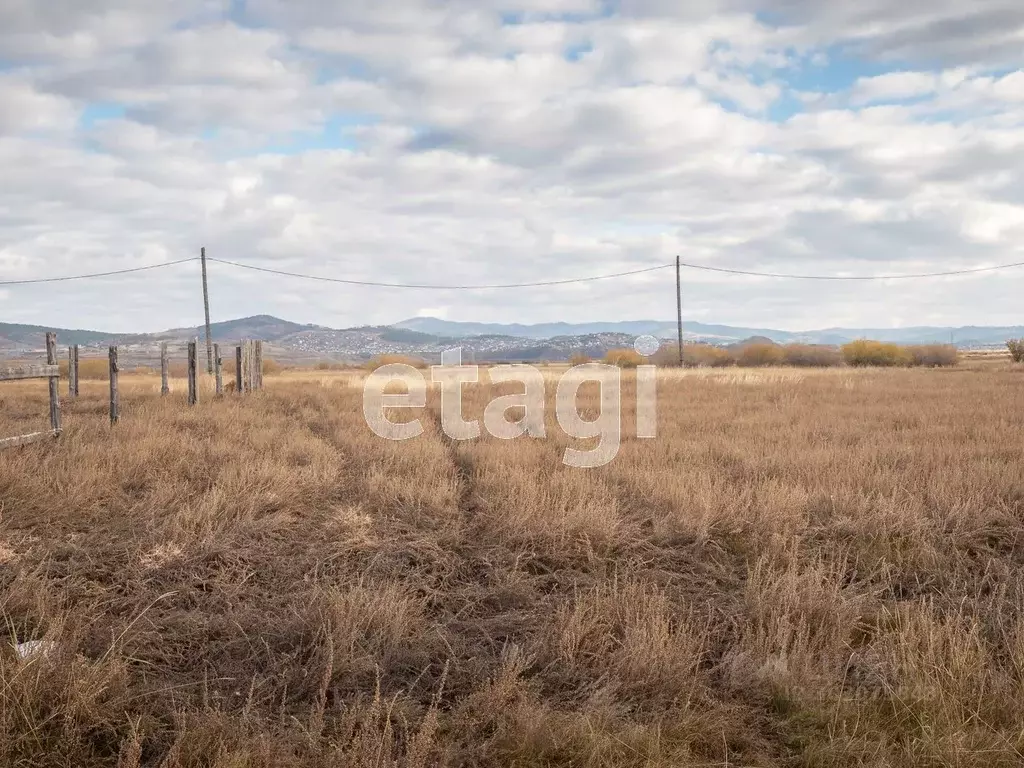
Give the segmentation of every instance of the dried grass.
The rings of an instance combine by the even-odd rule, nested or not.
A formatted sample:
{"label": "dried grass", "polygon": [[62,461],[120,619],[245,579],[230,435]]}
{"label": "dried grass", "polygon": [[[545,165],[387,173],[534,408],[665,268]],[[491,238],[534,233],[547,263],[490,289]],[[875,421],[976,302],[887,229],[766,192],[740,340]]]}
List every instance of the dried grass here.
{"label": "dried grass", "polygon": [[[263,394],[215,400],[205,378],[199,407],[188,409],[180,381],[167,399],[149,376],[123,375],[121,424],[108,427],[103,382],[84,381],[80,400],[63,402],[66,432],[60,440],[0,454],[0,765],[53,766],[608,766],[1012,766],[1024,762],[1024,474],[1019,370],[966,364],[957,369],[677,370],[661,375],[658,439],[635,440],[632,375],[624,373],[624,438],[619,456],[602,470],[576,471],[559,463],[567,440],[548,411],[546,439],[450,441],[438,429],[438,398],[430,395],[421,438],[404,443],[380,441],[362,422],[358,373],[287,372],[268,380]],[[4,385],[0,435],[46,426],[45,385],[26,382]],[[469,388],[466,417],[479,417],[492,394],[487,384]],[[52,650],[19,659],[14,644],[44,639]],[[584,389],[582,408],[596,409],[596,393]]]}

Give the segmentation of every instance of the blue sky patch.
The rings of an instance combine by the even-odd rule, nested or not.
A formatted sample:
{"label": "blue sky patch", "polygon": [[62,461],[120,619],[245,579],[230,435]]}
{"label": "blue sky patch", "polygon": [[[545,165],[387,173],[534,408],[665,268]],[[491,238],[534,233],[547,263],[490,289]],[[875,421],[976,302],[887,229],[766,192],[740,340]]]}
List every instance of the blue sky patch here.
{"label": "blue sky patch", "polygon": [[86,106],[79,118],[79,127],[84,130],[89,130],[93,128],[99,123],[110,120],[123,118],[127,112],[123,105],[114,103],[94,103]]}

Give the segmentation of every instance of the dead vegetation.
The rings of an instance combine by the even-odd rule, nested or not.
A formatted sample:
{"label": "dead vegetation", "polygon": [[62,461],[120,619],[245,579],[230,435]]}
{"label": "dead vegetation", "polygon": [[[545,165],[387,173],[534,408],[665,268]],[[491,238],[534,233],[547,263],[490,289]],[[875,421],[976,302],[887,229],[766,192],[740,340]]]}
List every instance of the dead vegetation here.
{"label": "dead vegetation", "polygon": [[[66,403],[61,441],[0,453],[0,766],[303,766],[1014,766],[1022,764],[1024,692],[1024,413],[1013,407],[1024,381],[1019,370],[964,366],[954,370],[676,371],[659,381],[659,438],[634,440],[630,373],[624,373],[624,441],[618,458],[601,470],[576,470],[559,463],[567,440],[549,407],[547,439],[449,441],[438,428],[438,398],[430,396],[421,437],[400,444],[379,440],[363,424],[358,375],[320,372],[274,377],[260,395],[211,399],[189,410],[180,383],[166,400],[151,376],[122,376],[122,423],[108,427],[103,383],[83,381],[83,397]],[[0,435],[22,433],[45,420],[45,387],[27,382],[4,386]],[[479,417],[493,393],[483,384],[467,397],[467,417]],[[45,642],[22,659],[14,647],[33,639]],[[596,393],[589,392],[580,407],[597,411]]]}

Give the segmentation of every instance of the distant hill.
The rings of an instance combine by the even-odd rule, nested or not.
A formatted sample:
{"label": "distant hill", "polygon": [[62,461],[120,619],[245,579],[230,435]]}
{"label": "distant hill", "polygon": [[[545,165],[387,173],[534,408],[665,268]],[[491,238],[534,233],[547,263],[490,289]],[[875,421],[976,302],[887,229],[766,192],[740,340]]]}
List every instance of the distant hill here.
{"label": "distant hill", "polygon": [[[275,341],[291,334],[309,330],[319,330],[323,327],[309,324],[303,325],[268,315],[255,316],[215,323],[211,323],[211,334],[215,342],[236,342],[244,338],[261,339],[268,341]],[[164,340],[186,340],[198,336],[205,339],[205,326],[189,328],[172,329],[152,336]]]}
{"label": "distant hill", "polygon": [[[687,321],[683,323],[685,340],[726,344],[738,342],[753,337],[762,337],[777,343],[790,343],[794,342],[837,345],[861,338],[902,343],[953,343],[963,347],[998,346],[1010,338],[1024,337],[1024,326],[996,327],[973,326],[957,327],[914,327],[894,329],[850,328],[831,328],[795,332],[761,328],[740,327]],[[650,320],[615,322],[524,324],[499,324],[451,321],[427,317],[416,317],[397,323],[395,327],[456,338],[467,338],[488,334],[543,340],[557,336],[584,335],[603,333],[648,334],[665,339],[674,339],[677,334],[676,322]]]}
{"label": "distant hill", "polygon": [[115,334],[84,330],[61,329],[32,325],[0,323],[0,347],[40,347],[44,346],[45,332],[57,330],[60,344],[65,345],[71,345],[75,344],[84,345],[104,343],[111,343],[119,337]]}
{"label": "distant hill", "polygon": [[752,336],[727,346],[731,348],[740,348],[753,345],[761,345],[765,344],[774,346],[778,343],[767,337],[763,336]]}
{"label": "distant hill", "polygon": [[[443,350],[460,345],[472,359],[498,361],[567,360],[574,352],[600,358],[608,349],[630,346],[638,335],[650,334],[672,343],[677,334],[676,323],[650,320],[615,322],[520,324],[465,323],[418,316],[393,326],[367,326],[343,329],[296,323],[265,314],[211,324],[213,337],[219,343],[232,345],[244,338],[263,339],[271,345],[269,356],[289,361],[334,360],[357,361],[383,354],[403,354],[436,362]],[[1000,347],[1009,338],[1024,338],[1024,327],[918,327],[899,329],[859,329],[837,328],[797,332],[685,322],[683,340],[705,342],[723,346],[761,341],[839,345],[860,337],[903,343],[955,342],[963,348]],[[158,351],[161,341],[180,346],[194,337],[205,338],[203,326],[173,329],[155,334],[123,334],[0,323],[0,357],[11,358],[23,353],[38,354],[42,349],[46,330],[56,330],[60,347],[75,344],[93,348],[92,354],[103,354],[110,343],[133,348],[132,354],[144,356]]]}

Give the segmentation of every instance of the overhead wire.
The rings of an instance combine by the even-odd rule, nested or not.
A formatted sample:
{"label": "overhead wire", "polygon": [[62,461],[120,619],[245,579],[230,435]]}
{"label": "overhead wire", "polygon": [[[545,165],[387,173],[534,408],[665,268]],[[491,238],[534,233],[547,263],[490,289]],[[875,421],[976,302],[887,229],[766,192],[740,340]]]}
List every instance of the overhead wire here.
{"label": "overhead wire", "polygon": [[[672,263],[614,273],[573,278],[513,283],[479,284],[431,284],[386,282],[324,276],[264,267],[207,256],[207,261],[247,270],[276,275],[316,281],[370,287],[427,290],[487,290],[527,288],[566,285],[620,278],[672,268]],[[844,281],[865,281],[917,279],[975,274],[1024,267],[1024,261],[991,266],[922,273],[870,275],[836,275],[781,273],[703,265],[680,261],[679,266],[694,270],[735,275],[782,279]],[[122,275],[163,268],[200,260],[200,257],[189,257],[168,262],[87,274],[40,278],[0,280],[0,286],[28,285],[71,281]]]}
{"label": "overhead wire", "polygon": [[139,272],[167,267],[198,260],[198,257],[190,257],[174,261],[129,268],[87,274],[55,277],[11,280],[0,280],[0,286],[15,285],[22,285],[61,282],[119,275]]}
{"label": "overhead wire", "polygon": [[1024,266],[1024,262],[1019,262],[986,267],[971,268],[927,273],[887,275],[832,275],[798,274],[763,272],[693,264],[681,261],[680,266],[696,270],[739,275],[787,279],[818,280],[885,280],[914,279],[962,275],[986,272],[1020,267]]}
{"label": "overhead wire", "polygon": [[563,285],[610,279],[652,272],[673,267],[673,263],[659,265],[651,267],[609,274],[567,279],[516,283],[472,285],[451,285],[429,284],[397,283],[338,278],[306,274],[250,265],[216,258],[208,257],[207,260],[244,269],[284,276],[327,282],[363,286],[409,289],[442,290],[481,290],[522,288]]}

